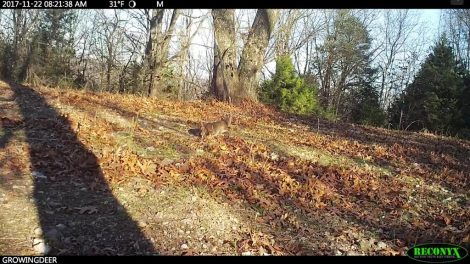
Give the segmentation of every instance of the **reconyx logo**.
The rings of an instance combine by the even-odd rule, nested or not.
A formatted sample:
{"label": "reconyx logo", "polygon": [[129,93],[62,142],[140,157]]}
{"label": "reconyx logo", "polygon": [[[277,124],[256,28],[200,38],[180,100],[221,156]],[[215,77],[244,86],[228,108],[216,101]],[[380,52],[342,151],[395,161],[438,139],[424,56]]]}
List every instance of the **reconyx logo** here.
{"label": "reconyx logo", "polygon": [[406,252],[407,256],[411,258],[418,261],[430,263],[444,263],[458,261],[463,259],[468,256],[468,251],[464,248],[460,246],[451,244],[441,243],[433,243],[431,244],[423,244],[412,247]]}

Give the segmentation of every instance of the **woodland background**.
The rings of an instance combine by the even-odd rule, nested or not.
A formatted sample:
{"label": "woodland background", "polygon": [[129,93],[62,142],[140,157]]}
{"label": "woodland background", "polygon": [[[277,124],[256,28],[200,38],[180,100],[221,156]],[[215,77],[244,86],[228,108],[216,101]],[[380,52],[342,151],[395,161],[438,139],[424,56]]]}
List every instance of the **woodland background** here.
{"label": "woodland background", "polygon": [[466,10],[442,10],[437,33],[428,35],[430,28],[425,24],[420,10],[217,10],[0,10],[0,77],[7,80],[49,86],[133,94],[178,100],[189,100],[213,97],[224,101],[249,99],[273,105],[287,112],[303,115],[314,115],[332,120],[339,120],[402,130],[425,130],[433,133],[463,137],[470,137],[469,73],[470,61],[470,12]]}

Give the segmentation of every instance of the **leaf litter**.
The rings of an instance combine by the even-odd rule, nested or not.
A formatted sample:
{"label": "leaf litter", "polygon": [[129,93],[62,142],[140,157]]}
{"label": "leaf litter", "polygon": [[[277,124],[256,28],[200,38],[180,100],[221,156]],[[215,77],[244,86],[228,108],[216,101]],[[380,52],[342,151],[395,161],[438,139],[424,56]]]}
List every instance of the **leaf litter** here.
{"label": "leaf litter", "polygon": [[[470,142],[418,133],[401,132],[362,126],[289,116],[266,106],[249,102],[236,107],[213,101],[175,102],[124,95],[35,87],[64,117],[60,120],[42,120],[37,125],[54,129],[70,125],[75,128],[79,139],[97,158],[105,179],[126,210],[155,245],[160,254],[209,255],[402,255],[414,244],[437,241],[468,245],[470,229],[469,192]],[[23,144],[20,152],[15,144],[7,144],[0,153],[1,188],[12,200],[16,199],[8,177],[18,177],[17,181],[27,183],[19,175],[27,175],[28,153],[45,145],[29,145],[18,135],[14,139]],[[234,115],[234,124],[229,134],[202,141],[186,132],[201,122],[219,119],[229,112]],[[32,172],[36,178],[50,178],[42,180],[60,182],[72,170],[90,170],[94,163],[63,148],[60,152],[40,152],[51,160],[56,155],[66,155],[70,160],[70,164],[60,164],[64,170],[58,175],[50,175],[46,172]],[[1,109],[2,131],[21,131],[24,125],[20,114],[10,107],[8,112]],[[6,237],[10,235],[25,236],[29,230],[6,231],[0,238],[0,253],[25,252],[21,244],[12,247]],[[91,202],[87,205],[71,209],[83,215],[102,214],[100,207]],[[321,153],[320,160],[294,154],[300,148],[303,152]],[[102,253],[117,254],[116,248],[103,249]],[[90,192],[101,190],[99,184],[83,191]],[[12,96],[6,88],[2,86],[2,97]],[[11,229],[13,224],[3,224],[2,231]],[[11,220],[7,214],[2,214],[0,219]],[[327,163],[321,157],[329,157]],[[65,246],[60,251],[68,252]],[[7,208],[4,202],[0,207]]]}

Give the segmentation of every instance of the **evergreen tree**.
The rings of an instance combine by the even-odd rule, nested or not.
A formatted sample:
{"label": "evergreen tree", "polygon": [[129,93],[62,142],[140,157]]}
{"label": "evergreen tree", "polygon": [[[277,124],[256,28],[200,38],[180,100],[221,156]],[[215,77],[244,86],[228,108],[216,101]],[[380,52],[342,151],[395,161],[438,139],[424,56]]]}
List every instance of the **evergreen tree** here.
{"label": "evergreen tree", "polygon": [[458,136],[465,138],[470,138],[470,74],[466,71],[464,79],[464,86],[462,90],[461,96],[459,96],[458,101],[458,122],[456,130],[457,130]]}
{"label": "evergreen tree", "polygon": [[278,106],[282,110],[288,112],[300,114],[310,114],[319,112],[319,108],[317,100],[317,91],[315,87],[307,84],[295,71],[291,58],[287,55],[277,58],[276,65],[276,71],[272,79],[264,82],[261,86],[259,93],[261,101]]}
{"label": "evergreen tree", "polygon": [[459,103],[465,93],[464,76],[465,72],[456,59],[451,48],[448,44],[446,38],[441,38],[435,46],[422,65],[420,70],[414,80],[397,99],[393,104],[391,108],[391,123],[400,129],[405,129],[416,130],[424,128],[437,133],[454,134],[464,125],[461,120],[467,108],[465,103]]}
{"label": "evergreen tree", "polygon": [[385,115],[384,111],[380,107],[379,100],[379,96],[377,90],[369,83],[364,83],[364,85],[360,86],[357,90],[353,92],[353,97],[352,101],[354,102],[351,113],[351,120],[356,123],[367,125],[383,126],[385,119]]}

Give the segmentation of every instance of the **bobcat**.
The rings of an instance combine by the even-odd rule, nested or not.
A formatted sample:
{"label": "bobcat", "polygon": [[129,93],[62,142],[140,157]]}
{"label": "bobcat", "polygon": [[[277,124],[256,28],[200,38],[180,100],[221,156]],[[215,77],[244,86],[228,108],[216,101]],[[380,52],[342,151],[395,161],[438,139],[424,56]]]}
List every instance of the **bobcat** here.
{"label": "bobcat", "polygon": [[225,133],[229,131],[229,126],[231,125],[232,119],[232,115],[230,114],[229,116],[221,120],[215,122],[209,123],[201,123],[200,129],[201,141],[204,137],[209,136],[216,136]]}

